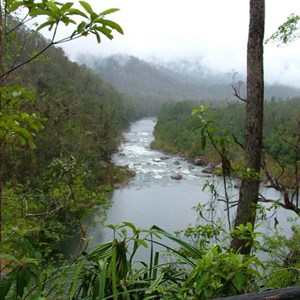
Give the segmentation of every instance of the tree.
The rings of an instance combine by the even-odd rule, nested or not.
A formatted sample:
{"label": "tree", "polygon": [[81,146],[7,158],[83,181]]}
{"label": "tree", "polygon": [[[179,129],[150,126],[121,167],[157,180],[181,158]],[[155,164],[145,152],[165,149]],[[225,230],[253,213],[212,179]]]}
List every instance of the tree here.
{"label": "tree", "polygon": [[[36,59],[50,47],[92,34],[96,37],[98,43],[101,43],[101,35],[111,39],[113,30],[123,34],[122,28],[116,23],[110,20],[106,19],[106,16],[119,10],[115,8],[108,9],[97,14],[88,3],[84,1],[79,1],[81,8],[75,8],[73,2],[61,3],[51,0],[45,0],[41,1],[35,0],[1,0],[0,3],[0,244],[2,240],[2,205],[3,173],[5,149],[7,145],[16,139],[22,144],[28,143],[30,147],[35,148],[33,140],[34,132],[43,129],[42,120],[36,113],[28,114],[18,110],[21,106],[18,101],[31,96],[21,88],[16,87],[10,88],[5,82],[10,74],[17,69]],[[44,28],[48,28],[52,33],[52,37],[44,48],[28,55],[21,55],[26,50],[25,45],[20,45],[19,52],[15,58],[10,57],[12,53],[9,53],[10,39],[13,36],[17,36],[19,31],[28,23],[36,20],[34,32],[37,32]],[[61,39],[57,39],[57,32],[60,25],[73,26],[74,30],[71,34]]]}
{"label": "tree", "polygon": [[[256,205],[258,201],[259,185],[260,169],[261,165],[262,149],[263,117],[264,97],[263,55],[264,26],[265,14],[265,0],[250,0],[250,20],[248,37],[247,56],[247,88],[246,111],[245,138],[245,161],[246,171],[241,186],[237,211],[235,222],[235,227],[238,227],[240,224],[255,223],[256,213]],[[241,254],[246,254],[250,253],[251,245],[237,235],[233,235],[231,246],[234,251],[240,250]]]}

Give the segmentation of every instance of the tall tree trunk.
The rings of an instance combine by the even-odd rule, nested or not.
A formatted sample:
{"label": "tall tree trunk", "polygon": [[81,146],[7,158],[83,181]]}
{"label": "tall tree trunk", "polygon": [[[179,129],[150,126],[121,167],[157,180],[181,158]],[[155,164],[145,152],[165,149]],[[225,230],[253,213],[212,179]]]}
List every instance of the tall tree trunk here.
{"label": "tall tree trunk", "polygon": [[[260,165],[261,167],[262,145],[263,119],[264,93],[263,58],[264,25],[265,15],[265,0],[250,0],[250,19],[247,52],[247,91],[245,137],[245,166],[250,172],[249,176],[245,176],[243,179],[239,197],[239,201],[235,223],[235,227],[241,224],[245,224],[249,222],[254,225],[256,216],[256,209],[258,198]],[[251,244],[246,246],[246,241],[241,239],[237,236],[233,236],[231,244],[233,250],[236,251],[240,250],[241,253],[246,254],[250,253],[251,249]],[[258,174],[253,176],[250,174]]]}
{"label": "tall tree trunk", "polygon": [[[0,143],[0,246],[2,245],[2,241],[3,221],[3,216],[2,212],[3,202],[3,187],[2,176],[3,162],[2,143]],[[3,12],[2,1],[0,1],[0,75],[4,74],[3,73],[3,48],[4,32],[3,30],[4,26],[3,17]],[[0,76],[0,111],[1,113],[2,101],[2,93],[1,89],[3,86],[3,78],[4,77]],[[2,263],[1,258],[0,261],[0,276],[1,278]]]}

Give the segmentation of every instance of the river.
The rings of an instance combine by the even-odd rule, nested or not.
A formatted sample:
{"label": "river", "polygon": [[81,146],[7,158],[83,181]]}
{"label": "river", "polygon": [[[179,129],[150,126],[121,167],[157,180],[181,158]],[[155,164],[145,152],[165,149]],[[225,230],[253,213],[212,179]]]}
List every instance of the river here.
{"label": "river", "polygon": [[[118,154],[114,158],[114,162],[118,165],[125,165],[136,172],[135,176],[127,187],[115,190],[112,197],[113,204],[107,215],[107,224],[119,224],[125,221],[131,222],[142,228],[149,229],[152,225],[156,225],[172,233],[176,230],[185,228],[190,224],[195,224],[198,220],[198,215],[192,208],[200,203],[205,204],[215,205],[216,201],[212,201],[212,195],[210,191],[203,191],[203,186],[208,180],[222,191],[221,179],[217,177],[204,177],[200,176],[202,168],[198,166],[194,166],[184,159],[177,156],[169,156],[161,152],[150,149],[150,144],[153,139],[153,131],[155,124],[155,119],[148,118],[133,123],[130,129],[124,135],[124,141],[120,147]],[[296,217],[291,213],[280,208],[274,216],[272,212],[267,212],[268,218],[263,227],[264,232],[270,231],[274,226],[275,215],[282,230],[288,233],[290,232],[290,225],[286,222],[287,217]],[[93,237],[92,246],[112,239],[112,229],[95,227],[89,229],[88,235]],[[223,205],[218,204],[213,211],[206,211],[209,215],[209,219],[218,217],[226,222],[226,216]],[[279,199],[280,195],[275,190],[262,188],[261,193],[270,198]],[[170,177],[174,173],[182,174],[182,180],[175,180]],[[231,192],[232,198],[238,194],[238,190],[232,187]]]}

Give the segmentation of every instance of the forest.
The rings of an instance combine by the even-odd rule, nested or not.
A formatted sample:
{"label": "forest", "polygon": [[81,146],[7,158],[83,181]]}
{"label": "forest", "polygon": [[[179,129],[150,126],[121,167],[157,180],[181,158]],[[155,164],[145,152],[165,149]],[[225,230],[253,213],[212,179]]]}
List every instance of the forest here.
{"label": "forest", "polygon": [[[204,102],[185,101],[163,104],[157,118],[157,122],[154,133],[155,139],[152,143],[153,149],[161,149],[166,152],[179,154],[193,162],[197,156],[204,156],[207,163],[213,162],[217,165],[221,163],[221,158],[218,153],[214,148],[212,142],[208,141],[204,150],[199,130],[195,130],[196,126],[195,123],[196,119],[192,112],[193,110],[204,106],[208,107],[204,117],[212,122],[216,130],[214,134],[220,137],[228,135],[232,138],[232,142],[228,148],[228,155],[233,164],[238,165],[242,163],[243,157],[243,150],[241,146],[245,141],[244,131],[245,121],[245,116],[243,113],[245,105],[241,100],[214,103]],[[275,101],[271,100],[265,100],[264,125],[264,151],[271,170],[277,177],[282,171],[281,165],[285,167],[284,173],[282,175],[283,182],[292,187],[294,183],[294,165],[299,159],[299,152],[297,146],[299,135],[298,136],[299,124],[300,98],[294,98],[292,99]],[[235,138],[238,143],[233,143]]]}
{"label": "forest", "polygon": [[[163,99],[149,92],[144,96],[134,91],[135,97],[118,89],[101,76],[100,66],[93,70],[87,66],[70,61],[59,45],[92,34],[99,44],[104,37],[112,39],[114,34],[123,34],[122,27],[108,18],[118,9],[111,8],[97,14],[87,2],[79,0],[80,8],[74,8],[72,2],[62,3],[51,1],[0,1],[0,244],[0,299],[213,299],[250,293],[256,293],[253,299],[258,299],[266,291],[299,286],[299,269],[300,263],[299,244],[300,228],[297,222],[300,212],[299,203],[300,121],[300,97],[293,97],[265,99],[260,57],[262,32],[263,11],[262,1],[250,1],[250,17],[259,16],[250,28],[260,37],[249,41],[248,55],[257,60],[250,68],[247,79],[247,100],[240,96],[236,85],[232,85],[234,97],[230,100],[226,96],[221,101],[203,100],[187,100],[193,94],[183,94]],[[126,186],[133,175],[129,168],[116,166],[112,159],[122,141],[122,133],[127,130],[132,122],[156,112],[157,118],[152,147],[168,154],[175,153],[192,161],[201,156],[203,164],[214,163],[214,175],[222,178],[225,190],[224,211],[228,212],[234,207],[238,210],[234,224],[229,217],[227,227],[219,223],[200,223],[171,234],[155,225],[149,229],[140,228],[130,222],[109,226],[113,233],[112,240],[89,249],[87,230],[97,215],[97,223],[103,224],[111,203],[111,195],[116,187]],[[273,210],[279,207],[293,211],[295,218],[291,223],[292,236],[287,236],[278,230],[273,237],[256,231],[265,214],[264,202],[270,203]],[[74,232],[79,234],[77,256],[69,260],[60,251],[60,244]],[[234,204],[226,194],[226,186],[231,178],[239,178],[242,182],[239,202]],[[279,200],[266,199],[259,195],[257,187],[263,181],[283,195]],[[57,26],[75,24],[74,32],[66,38],[56,40]],[[163,92],[180,82],[177,76],[168,82],[167,70],[163,69],[158,81],[164,81]],[[147,249],[149,256],[145,261],[137,260],[136,255],[141,248]],[[52,39],[46,39],[38,32],[45,27],[54,33]],[[131,58],[138,66],[143,65],[149,74],[157,72],[144,63]],[[28,22],[45,15],[47,19],[31,26]],[[296,16],[282,26],[296,25],[300,18]],[[209,186],[216,201],[220,201],[213,186]],[[199,205],[194,208],[201,217],[203,208]],[[124,83],[126,75],[120,73],[119,83]],[[265,108],[258,112],[254,109],[263,103]],[[166,241],[172,241],[177,247],[170,247]],[[268,260],[261,260],[261,252],[267,256]],[[153,102],[146,105],[141,100],[148,102],[153,96]],[[185,82],[182,86],[195,88]],[[215,88],[210,87],[205,95]],[[224,84],[218,91],[223,92]],[[280,37],[280,32],[274,38]]]}

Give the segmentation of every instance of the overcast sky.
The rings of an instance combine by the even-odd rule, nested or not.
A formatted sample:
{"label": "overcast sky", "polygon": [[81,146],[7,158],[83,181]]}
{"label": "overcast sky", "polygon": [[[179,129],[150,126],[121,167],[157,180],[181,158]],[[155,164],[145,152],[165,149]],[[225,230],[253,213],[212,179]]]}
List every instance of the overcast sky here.
{"label": "overcast sky", "polygon": [[[120,11],[108,17],[121,25],[125,34],[121,35],[116,32],[113,41],[104,38],[100,45],[95,42],[93,38],[83,38],[64,45],[63,48],[72,59],[76,59],[79,54],[90,54],[102,56],[106,56],[118,53],[133,55],[146,60],[151,57],[167,60],[197,56],[202,58],[203,63],[214,71],[229,72],[234,70],[242,74],[246,69],[246,51],[249,20],[249,0],[105,0],[85,0],[90,3],[97,13],[112,7],[120,8]],[[284,47],[278,47],[272,43],[265,46],[265,73],[266,81],[271,82],[275,81],[300,87],[300,40]],[[265,33],[266,39],[282,24],[291,13],[300,14],[300,0],[266,0],[266,28]]]}

